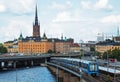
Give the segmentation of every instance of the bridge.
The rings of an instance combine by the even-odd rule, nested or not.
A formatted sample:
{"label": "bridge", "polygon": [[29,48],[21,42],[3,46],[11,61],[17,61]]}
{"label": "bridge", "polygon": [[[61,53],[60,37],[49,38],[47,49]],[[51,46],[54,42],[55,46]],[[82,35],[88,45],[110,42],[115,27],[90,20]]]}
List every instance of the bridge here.
{"label": "bridge", "polygon": [[[48,67],[51,71],[56,77],[57,78],[57,82],[120,82],[120,70],[114,69],[115,68],[110,68],[99,66],[97,62],[95,61],[89,61],[76,58],[51,58],[50,62],[47,62],[47,65]],[[87,67],[86,65],[87,63]],[[97,70],[96,68],[97,66]]]}
{"label": "bridge", "polygon": [[[80,55],[68,55],[70,54],[63,56],[65,55],[57,55],[53,54],[55,55],[43,54],[45,55],[41,54],[43,55],[32,55],[16,56],[0,56],[0,71],[5,70],[9,70],[23,67],[27,67],[38,66],[44,65],[48,67],[51,71],[57,78],[57,82],[106,82],[103,80],[101,81],[99,77],[95,78],[88,75],[86,75],[83,73],[82,72],[80,69],[73,69],[65,65],[59,64],[61,63],[56,63],[50,62],[52,57],[54,58],[55,57],[77,57]],[[107,76],[104,76],[105,80],[106,79],[105,77]],[[103,78],[103,73],[102,76]]]}
{"label": "bridge", "polygon": [[41,65],[41,64],[45,63],[45,62],[50,60],[51,57],[77,57],[80,55],[78,54],[39,54],[37,55],[21,55],[23,56],[19,55],[13,55],[15,56],[6,55],[8,56],[4,55],[1,55],[0,58],[0,70],[1,70],[8,69],[6,70],[14,68],[27,67],[28,65],[28,67]]}
{"label": "bridge", "polygon": [[14,68],[29,67],[35,66],[39,66],[50,60],[50,55],[48,54],[49,55],[45,54],[47,55],[32,55],[18,56],[1,56],[0,59],[0,70],[10,70]]}
{"label": "bridge", "polygon": [[49,69],[50,69],[53,74],[54,75],[55,75],[57,79],[56,78],[57,82],[100,82],[98,78],[95,78],[90,75],[87,75],[83,73],[81,69],[76,69],[76,68],[75,66],[73,70],[72,66],[68,66],[68,65],[57,62],[51,61],[46,63],[48,64],[47,65]]}

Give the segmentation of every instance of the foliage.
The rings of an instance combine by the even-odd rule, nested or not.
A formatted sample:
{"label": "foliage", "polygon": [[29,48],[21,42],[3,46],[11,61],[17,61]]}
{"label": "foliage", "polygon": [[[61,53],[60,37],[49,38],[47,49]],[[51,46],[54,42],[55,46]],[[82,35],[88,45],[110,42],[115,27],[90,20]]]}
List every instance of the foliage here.
{"label": "foliage", "polygon": [[52,53],[54,52],[50,49],[49,48],[48,53]]}
{"label": "foliage", "polygon": [[120,49],[116,49],[118,48],[115,49],[111,51],[112,50],[108,50],[106,53],[105,51],[102,57],[103,59],[107,59],[107,54],[109,58],[113,58],[119,60],[120,62]]}
{"label": "foliage", "polygon": [[90,50],[91,51],[95,51],[95,47],[92,47],[91,45]]}
{"label": "foliage", "polygon": [[110,75],[107,75],[106,78],[106,82],[112,82]]}
{"label": "foliage", "polygon": [[96,51],[95,52],[95,56],[98,56],[96,57],[101,58],[101,53]]}
{"label": "foliage", "polygon": [[82,58],[82,54],[81,53],[78,57],[80,60]]}
{"label": "foliage", "polygon": [[7,51],[6,47],[2,46],[4,45],[0,43],[0,53],[2,54],[3,53],[7,53]]}
{"label": "foliage", "polygon": [[105,52],[104,52],[102,57],[103,59],[107,59],[107,55],[109,58],[111,55],[111,51],[109,50]]}
{"label": "foliage", "polygon": [[120,60],[120,50],[119,49],[115,49],[112,51],[112,55],[109,57],[114,58],[115,58],[119,60]]}

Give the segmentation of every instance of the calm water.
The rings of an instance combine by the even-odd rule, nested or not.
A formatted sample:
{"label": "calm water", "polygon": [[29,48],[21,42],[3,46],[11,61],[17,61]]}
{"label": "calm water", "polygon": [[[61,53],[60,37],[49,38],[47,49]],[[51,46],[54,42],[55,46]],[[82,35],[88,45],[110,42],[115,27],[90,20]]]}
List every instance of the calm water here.
{"label": "calm water", "polygon": [[[16,71],[11,71],[3,72],[1,73],[0,71],[0,82],[51,82],[56,82],[54,77],[46,67],[35,67],[33,68],[19,69]],[[17,76],[17,81],[16,80],[16,74]]]}

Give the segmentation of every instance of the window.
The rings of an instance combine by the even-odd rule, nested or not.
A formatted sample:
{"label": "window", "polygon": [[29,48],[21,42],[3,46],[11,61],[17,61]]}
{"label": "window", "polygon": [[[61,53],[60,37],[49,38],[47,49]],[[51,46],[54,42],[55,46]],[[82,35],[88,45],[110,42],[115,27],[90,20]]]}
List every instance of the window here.
{"label": "window", "polygon": [[90,64],[90,71],[97,71],[97,65],[95,64]]}

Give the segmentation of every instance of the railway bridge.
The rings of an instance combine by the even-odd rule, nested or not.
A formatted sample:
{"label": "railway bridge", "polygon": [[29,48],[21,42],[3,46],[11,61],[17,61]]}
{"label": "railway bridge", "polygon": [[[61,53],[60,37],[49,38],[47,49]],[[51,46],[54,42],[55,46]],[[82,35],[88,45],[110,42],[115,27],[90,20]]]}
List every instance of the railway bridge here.
{"label": "railway bridge", "polygon": [[1,56],[0,59],[0,70],[10,70],[14,68],[29,67],[35,66],[39,66],[48,61],[49,61],[50,57],[50,55],[46,55],[48,54],[44,55],[32,55],[18,56]]}
{"label": "railway bridge", "polygon": [[93,76],[83,74],[81,70],[73,70],[66,66],[60,65],[59,63],[47,62],[47,65],[49,69],[52,73],[52,74],[56,76],[56,78],[57,82],[100,82],[100,81],[92,77]]}
{"label": "railway bridge", "polygon": [[45,64],[45,62],[49,61],[51,57],[78,57],[79,54],[74,55],[73,53],[73,55],[69,54],[70,55],[66,54],[68,55],[58,54],[39,54],[37,55],[12,55],[14,56],[9,55],[5,56],[7,55],[1,55],[0,58],[0,70],[9,70],[10,68],[10,70],[14,68],[28,67],[37,66]]}

